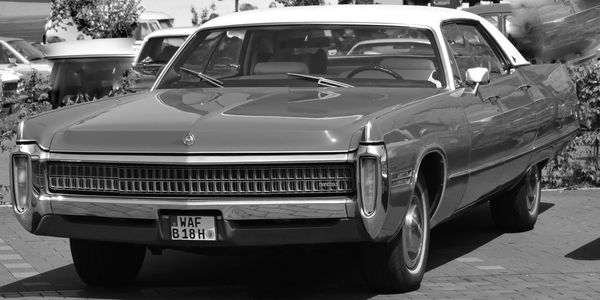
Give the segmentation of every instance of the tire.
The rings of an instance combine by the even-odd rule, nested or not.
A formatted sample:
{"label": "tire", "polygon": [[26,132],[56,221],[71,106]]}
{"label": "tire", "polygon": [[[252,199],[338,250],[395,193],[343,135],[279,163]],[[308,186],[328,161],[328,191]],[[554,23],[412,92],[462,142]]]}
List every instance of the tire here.
{"label": "tire", "polygon": [[137,275],[143,263],[146,248],[143,246],[128,244],[85,240],[71,239],[70,244],[71,252],[76,270],[80,278],[88,285],[120,285],[130,283]]}
{"label": "tire", "polygon": [[391,242],[365,245],[363,251],[363,259],[365,279],[369,287],[373,290],[380,293],[396,293],[413,291],[419,288],[425,271],[429,247],[429,206],[427,190],[423,178],[419,177],[410,200],[402,229]]}
{"label": "tire", "polygon": [[538,218],[541,194],[541,175],[538,166],[534,164],[526,173],[523,179],[510,191],[501,196],[490,201],[490,207],[493,220],[497,227],[506,232],[521,232],[533,229]]}

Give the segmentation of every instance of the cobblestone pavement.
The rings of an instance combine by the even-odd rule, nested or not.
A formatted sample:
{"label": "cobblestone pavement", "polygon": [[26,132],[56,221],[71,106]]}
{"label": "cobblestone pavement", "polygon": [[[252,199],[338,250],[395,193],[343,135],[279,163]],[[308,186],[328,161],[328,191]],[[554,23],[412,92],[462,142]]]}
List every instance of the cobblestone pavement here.
{"label": "cobblestone pavement", "polygon": [[600,299],[600,198],[597,190],[584,191],[544,192],[541,215],[534,230],[525,233],[505,234],[498,232],[491,224],[488,205],[483,205],[433,230],[428,270],[419,291],[400,295],[377,295],[368,291],[362,279],[357,257],[353,247],[343,245],[330,247],[277,250],[240,256],[206,256],[169,250],[158,256],[147,254],[146,261],[135,283],[129,286],[117,288],[88,288],[79,280],[73,267],[66,239],[35,236],[26,232],[13,217],[10,208],[0,208],[0,297],[56,297],[105,299],[110,298],[173,298],[238,299],[272,298],[299,299],[361,299],[365,298],[424,299]]}

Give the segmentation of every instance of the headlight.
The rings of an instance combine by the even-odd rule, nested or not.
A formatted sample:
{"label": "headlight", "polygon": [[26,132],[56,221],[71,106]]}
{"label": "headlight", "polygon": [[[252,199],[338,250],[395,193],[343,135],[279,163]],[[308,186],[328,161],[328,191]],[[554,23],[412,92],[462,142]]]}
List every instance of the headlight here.
{"label": "headlight", "polygon": [[12,182],[14,205],[17,211],[22,212],[26,210],[28,206],[29,178],[28,172],[29,168],[29,156],[17,154],[12,156]]}
{"label": "headlight", "polygon": [[366,156],[360,158],[360,174],[361,194],[362,206],[363,214],[368,217],[372,215],[375,211],[376,207],[376,203],[378,192],[377,188],[378,186],[380,174],[379,169],[379,163],[377,157],[372,157]]}

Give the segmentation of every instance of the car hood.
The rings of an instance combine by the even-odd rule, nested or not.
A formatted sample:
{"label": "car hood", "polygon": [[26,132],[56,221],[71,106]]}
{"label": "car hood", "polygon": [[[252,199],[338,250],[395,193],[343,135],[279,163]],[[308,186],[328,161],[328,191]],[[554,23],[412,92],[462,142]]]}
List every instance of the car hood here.
{"label": "car hood", "polygon": [[[80,105],[43,115],[30,121],[26,126],[24,139],[34,139],[43,147],[58,152],[171,153],[244,153],[345,152],[352,148],[351,144],[367,121],[388,110],[439,93],[438,89],[400,88],[298,89],[282,88],[256,88],[250,89],[232,88],[228,89],[195,89],[161,90],[138,94],[127,97],[96,101],[86,105]],[[194,135],[194,144],[186,145],[183,139]]]}

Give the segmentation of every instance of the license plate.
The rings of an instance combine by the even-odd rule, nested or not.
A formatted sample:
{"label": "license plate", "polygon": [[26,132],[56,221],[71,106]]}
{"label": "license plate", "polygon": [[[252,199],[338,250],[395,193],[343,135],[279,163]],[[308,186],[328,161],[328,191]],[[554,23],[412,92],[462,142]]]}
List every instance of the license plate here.
{"label": "license plate", "polygon": [[216,241],[216,237],[215,216],[170,216],[170,231],[172,240],[182,240],[205,241]]}

